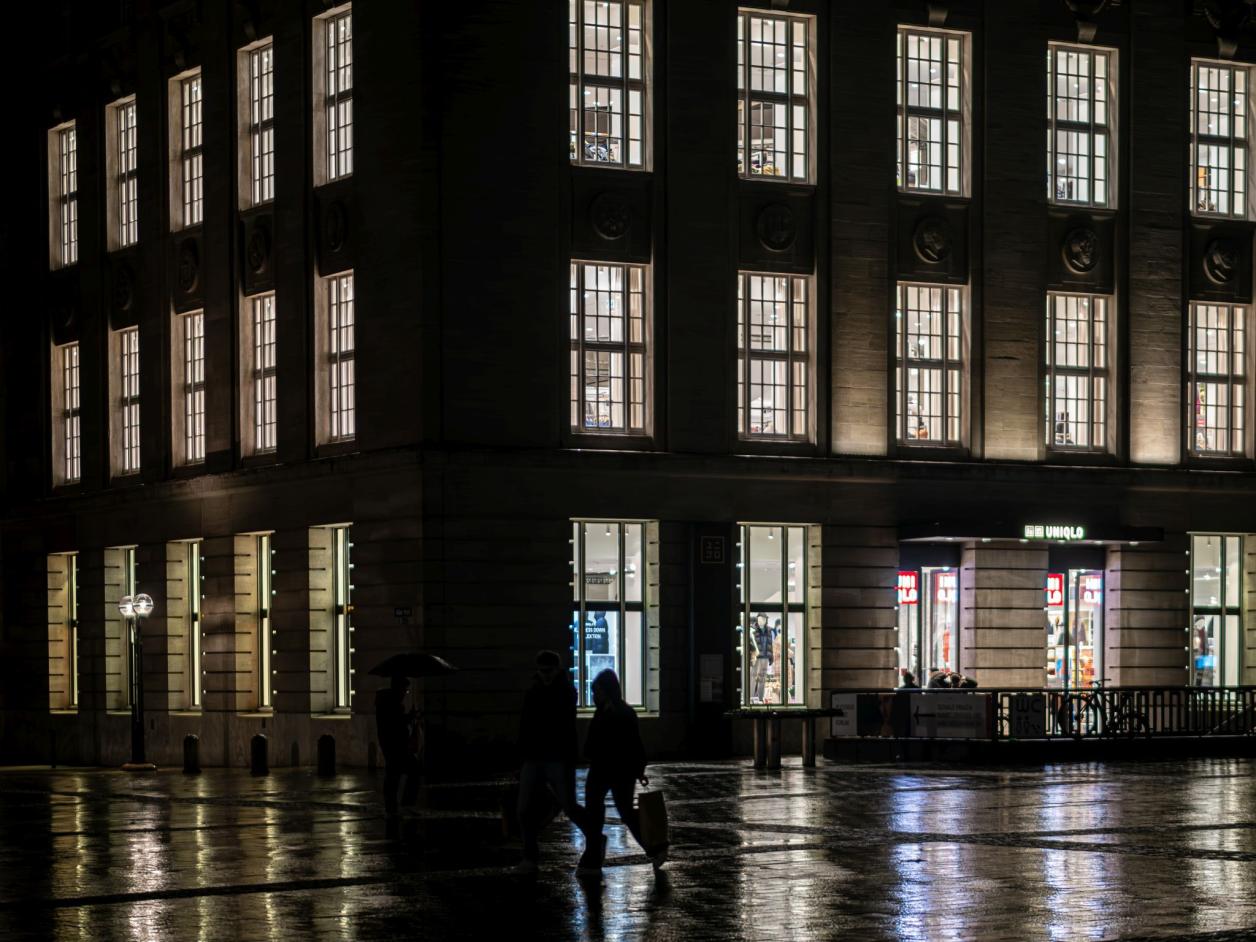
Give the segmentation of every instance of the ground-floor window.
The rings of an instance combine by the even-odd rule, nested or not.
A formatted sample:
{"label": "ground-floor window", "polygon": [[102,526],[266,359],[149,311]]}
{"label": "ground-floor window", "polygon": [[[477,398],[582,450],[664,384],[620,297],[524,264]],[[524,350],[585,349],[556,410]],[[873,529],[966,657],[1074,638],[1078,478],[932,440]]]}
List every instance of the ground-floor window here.
{"label": "ground-floor window", "polygon": [[806,526],[744,524],[740,526],[738,563],[740,608],[736,649],[740,655],[741,705],[801,705],[805,704],[807,563],[807,530]]}
{"label": "ground-floor window", "polygon": [[923,687],[930,676],[939,671],[959,672],[959,571],[953,567],[926,567],[899,571],[897,586],[898,629],[896,649],[897,661],[901,676],[908,672]]}
{"label": "ground-floor window", "polygon": [[1190,682],[1192,686],[1231,686],[1241,683],[1243,637],[1242,614],[1242,537],[1236,535],[1194,534],[1191,538],[1190,560],[1192,617],[1190,631]]}
{"label": "ground-floor window", "polygon": [[1088,688],[1103,681],[1104,573],[1100,570],[1070,569],[1065,571],[1048,573],[1046,586],[1047,648],[1046,678],[1048,687],[1063,689]]}
{"label": "ground-floor window", "polygon": [[78,632],[77,589],[78,557],[76,553],[58,553],[47,556],[47,614],[49,649],[49,683],[50,705],[52,709],[76,709],[78,705]]}

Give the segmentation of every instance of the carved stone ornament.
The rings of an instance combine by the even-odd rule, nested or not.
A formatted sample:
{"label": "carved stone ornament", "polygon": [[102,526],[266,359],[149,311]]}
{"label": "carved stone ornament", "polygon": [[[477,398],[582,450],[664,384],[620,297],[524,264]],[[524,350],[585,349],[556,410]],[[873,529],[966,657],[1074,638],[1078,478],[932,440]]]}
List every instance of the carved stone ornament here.
{"label": "carved stone ornament", "polygon": [[52,309],[51,313],[53,326],[60,331],[68,331],[73,328],[77,319],[76,312],[73,306],[67,304],[65,305],[59,305]]}
{"label": "carved stone ornament", "polygon": [[337,199],[328,205],[324,215],[324,228],[327,248],[332,252],[339,252],[344,248],[348,237],[348,218],[344,204]]}
{"label": "carved stone ornament", "polygon": [[184,294],[190,294],[195,290],[199,282],[199,251],[195,239],[190,238],[185,240],[179,245],[177,264],[177,283],[179,291]]}
{"label": "carved stone ornament", "polygon": [[269,265],[271,250],[269,235],[263,226],[254,226],[250,233],[245,252],[246,262],[250,271],[255,274],[260,274],[266,271]]}
{"label": "carved stone ornament", "polygon": [[1227,238],[1217,238],[1208,243],[1203,254],[1203,266],[1206,276],[1216,284],[1225,285],[1233,281],[1238,271],[1239,263],[1239,248],[1234,240]]}
{"label": "carved stone ornament", "polygon": [[772,203],[763,207],[758,213],[755,223],[755,232],[762,246],[771,252],[785,252],[793,246],[797,236],[797,228],[793,212],[787,205],[780,203]]}
{"label": "carved stone ornament", "polygon": [[624,237],[631,227],[631,213],[629,205],[623,194],[616,191],[605,191],[597,195],[591,202],[589,211],[590,223],[597,235],[606,241],[614,241]]}
{"label": "carved stone ornament", "polygon": [[129,266],[122,264],[115,269],[113,281],[113,299],[116,310],[129,312],[134,302],[135,289],[134,278]]}
{"label": "carved stone ornament", "polygon": [[952,237],[951,228],[945,219],[935,216],[927,216],[919,221],[913,234],[913,247],[920,260],[930,264],[940,264],[952,253]]}
{"label": "carved stone ornament", "polygon": [[1076,274],[1086,274],[1094,270],[1099,261],[1100,249],[1098,235],[1089,227],[1079,227],[1070,230],[1064,237],[1061,247],[1063,259],[1068,269]]}

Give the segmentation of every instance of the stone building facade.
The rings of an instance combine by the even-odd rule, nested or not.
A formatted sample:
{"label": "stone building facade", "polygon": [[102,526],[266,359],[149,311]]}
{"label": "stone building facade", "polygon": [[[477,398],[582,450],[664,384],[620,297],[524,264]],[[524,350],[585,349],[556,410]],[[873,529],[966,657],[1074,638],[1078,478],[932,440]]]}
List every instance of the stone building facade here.
{"label": "stone building facade", "polygon": [[375,755],[371,666],[398,650],[429,649],[462,669],[417,685],[433,755],[502,762],[537,648],[568,651],[583,692],[596,669],[618,669],[655,754],[724,754],[740,746],[721,714],[739,704],[823,705],[832,690],[894,687],[905,671],[957,670],[986,686],[1240,684],[1256,675],[1256,460],[1252,431],[1252,225],[1248,101],[1256,38],[1223,3],[1198,16],[1176,2],[731,3],[717,0],[552,4],[185,2],[49,13],[35,93],[22,100],[11,148],[25,172],[5,226],[10,281],[36,282],[37,309],[3,319],[5,474],[0,750],[11,759],[121,763],[129,750],[128,628],[115,603],[132,590],[155,599],[142,631],[149,757],[168,765],[194,732],[205,762],[244,765],[252,735],[266,734],[273,764],[310,762],[319,736],[333,734],[341,761],[364,765]]}

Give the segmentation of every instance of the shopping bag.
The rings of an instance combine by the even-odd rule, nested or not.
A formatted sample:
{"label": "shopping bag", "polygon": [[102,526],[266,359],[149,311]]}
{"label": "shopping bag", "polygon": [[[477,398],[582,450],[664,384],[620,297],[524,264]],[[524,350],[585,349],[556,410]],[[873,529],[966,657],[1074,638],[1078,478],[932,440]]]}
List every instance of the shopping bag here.
{"label": "shopping bag", "polygon": [[640,792],[637,800],[643,848],[649,853],[653,853],[667,846],[669,842],[667,811],[663,794],[659,789]]}

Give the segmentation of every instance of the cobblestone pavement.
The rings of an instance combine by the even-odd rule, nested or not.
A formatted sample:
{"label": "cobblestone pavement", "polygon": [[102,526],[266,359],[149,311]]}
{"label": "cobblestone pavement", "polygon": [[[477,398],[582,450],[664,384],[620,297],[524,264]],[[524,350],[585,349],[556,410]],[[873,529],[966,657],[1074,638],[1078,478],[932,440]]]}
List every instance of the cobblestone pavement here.
{"label": "cobblestone pavement", "polygon": [[320,780],[307,771],[279,771],[258,779],[236,771],[136,776],[110,771],[0,769],[0,939],[442,939],[513,938],[670,939],[1223,939],[1256,937],[1256,759],[1013,768],[841,766],[757,772],[744,763],[678,763],[650,768],[667,795],[673,830],[672,860],[658,879],[611,811],[608,865],[601,880],[578,881],[572,873],[581,841],[564,819],[549,828],[540,872],[534,879],[513,874],[519,847],[502,841],[497,810],[503,781],[431,786],[424,792],[419,816],[390,836],[380,813],[376,776],[356,772]]}

